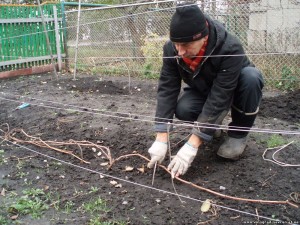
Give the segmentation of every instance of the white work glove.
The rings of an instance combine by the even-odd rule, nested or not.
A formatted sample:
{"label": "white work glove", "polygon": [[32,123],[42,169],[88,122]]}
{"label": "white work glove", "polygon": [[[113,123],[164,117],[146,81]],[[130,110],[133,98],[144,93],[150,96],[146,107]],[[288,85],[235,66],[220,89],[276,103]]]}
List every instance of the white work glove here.
{"label": "white work glove", "polygon": [[194,148],[194,147],[187,143],[185,143],[185,145],[179,150],[177,154],[171,162],[168,167],[169,168],[167,169],[171,171],[172,177],[182,175],[184,175],[190,166],[196,155],[198,150],[198,148]]}
{"label": "white work glove", "polygon": [[167,152],[168,147],[167,143],[159,142],[160,141],[155,141],[149,149],[148,151],[149,155],[150,153],[151,159],[147,166],[147,167],[152,169],[156,162],[161,163],[164,159]]}

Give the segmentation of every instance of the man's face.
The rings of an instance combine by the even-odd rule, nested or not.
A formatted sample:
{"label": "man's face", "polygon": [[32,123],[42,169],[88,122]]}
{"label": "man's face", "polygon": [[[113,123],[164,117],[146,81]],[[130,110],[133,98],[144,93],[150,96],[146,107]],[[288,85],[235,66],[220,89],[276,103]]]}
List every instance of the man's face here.
{"label": "man's face", "polygon": [[196,56],[197,55],[207,39],[208,39],[208,36],[205,36],[204,38],[191,42],[174,42],[175,47],[178,52],[178,56],[188,58],[192,58]]}

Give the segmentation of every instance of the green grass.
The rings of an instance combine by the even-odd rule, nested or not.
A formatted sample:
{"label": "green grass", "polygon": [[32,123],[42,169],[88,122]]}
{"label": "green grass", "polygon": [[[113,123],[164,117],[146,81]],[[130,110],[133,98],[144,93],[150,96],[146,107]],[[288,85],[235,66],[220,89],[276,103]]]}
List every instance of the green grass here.
{"label": "green grass", "polygon": [[258,69],[260,69],[264,77],[266,86],[273,88],[287,91],[294,90],[300,87],[300,68],[298,63],[300,59],[300,55],[281,55],[283,56],[277,55],[260,55],[256,56],[251,56],[252,61]]}
{"label": "green grass", "polygon": [[[111,46],[107,47],[99,46],[99,48],[96,46],[81,46],[78,50],[78,56],[77,63],[76,67],[78,71],[95,75],[100,75],[98,74],[114,76],[127,75],[151,79],[155,78],[156,79],[159,75],[162,61],[161,59],[155,60],[160,63],[146,63],[146,67],[144,59],[123,59],[117,57],[126,57],[135,55],[133,50],[131,46],[122,46],[122,51],[111,49]],[[70,62],[70,68],[73,69],[74,67],[74,62],[75,48],[70,47],[68,51],[69,51]],[[161,52],[161,48],[157,48],[157,51]],[[112,59],[111,57],[116,57],[116,59]],[[104,57],[110,57],[108,58],[102,58]]]}
{"label": "green grass", "polygon": [[[35,176],[27,176],[33,171],[28,165],[34,165],[34,160],[29,161],[20,159],[17,161],[8,157],[8,151],[0,148],[0,166],[4,164],[8,164],[9,168],[3,168],[4,174],[10,175],[3,177],[2,186],[6,189],[0,199],[0,225],[6,225],[30,223],[30,221],[42,220],[45,221],[55,221],[62,223],[69,224],[68,216],[65,214],[71,214],[73,217],[84,218],[84,224],[97,225],[97,224],[106,225],[122,225],[128,224],[117,219],[111,218],[109,213],[112,207],[106,202],[108,201],[97,195],[101,190],[97,185],[91,185],[83,189],[76,185],[70,187],[75,189],[69,193],[65,193],[51,186],[44,190],[41,186],[46,187],[46,183],[40,183],[35,180]],[[40,170],[39,176],[43,177],[47,173],[49,173],[50,169],[56,172],[66,167],[59,162],[49,162],[49,166],[46,171]]]}
{"label": "green grass", "polygon": [[96,187],[91,186],[89,193],[96,193],[99,189]]}
{"label": "green grass", "polygon": [[43,212],[49,208],[49,205],[44,202],[46,202],[45,195],[44,191],[40,189],[30,189],[28,190],[24,190],[23,192],[24,196],[23,194],[15,203],[11,204],[8,208],[8,212],[13,215],[19,214],[22,215],[27,215],[29,214],[34,219],[40,218],[42,216]]}
{"label": "green grass", "polygon": [[0,149],[0,165],[7,163],[7,160],[4,155],[5,154],[4,150]]}
{"label": "green grass", "polygon": [[84,211],[85,212],[89,212],[87,213],[94,214],[96,212],[109,212],[110,210],[107,206],[107,202],[99,197],[98,198],[89,202],[83,204],[82,207]]}
{"label": "green grass", "polygon": [[88,225],[125,225],[128,223],[121,221],[104,221],[100,218],[98,217],[94,217],[89,221]]}
{"label": "green grass", "polygon": [[0,224],[2,225],[6,225],[10,224],[9,219],[5,218],[5,217],[0,215]]}
{"label": "green grass", "polygon": [[[33,220],[41,218],[46,211],[51,207],[57,211],[62,213],[69,214],[73,212],[80,213],[84,214],[89,219],[87,224],[92,225],[123,225],[127,224],[126,222],[114,220],[115,219],[108,219],[103,216],[111,210],[108,205],[106,200],[99,197],[83,203],[78,209],[76,206],[76,202],[69,200],[63,203],[58,195],[54,193],[45,193],[42,189],[36,188],[32,188],[23,190],[21,196],[14,192],[7,193],[5,203],[0,206],[0,225],[17,224],[22,224],[22,216],[30,215]],[[99,190],[97,188],[91,187],[89,192],[85,193],[88,194],[94,193]],[[17,220],[12,220],[11,217],[15,215],[19,215]]]}
{"label": "green grass", "polygon": [[[124,60],[120,59],[113,60],[109,59],[101,58],[106,56],[113,57],[115,53],[110,52],[106,49],[90,49],[82,47],[80,50],[77,62],[77,71],[91,74],[92,75],[127,76],[144,78],[149,79],[158,79],[160,72],[162,61],[163,60],[149,57],[145,59],[128,59]],[[287,91],[295,90],[300,87],[300,67],[298,66],[299,56],[277,56],[252,56],[251,59],[259,70],[260,69],[264,77],[265,83],[265,87]],[[126,51],[121,53],[125,56],[133,56],[127,48]],[[70,68],[74,69],[74,61],[71,56],[70,63]],[[99,58],[92,58],[97,57]]]}
{"label": "green grass", "polygon": [[287,143],[287,140],[286,140],[281,136],[277,134],[273,134],[267,141],[267,146],[268,148],[272,148],[276,147],[281,146]]}
{"label": "green grass", "polygon": [[[96,57],[111,57],[116,56],[114,57],[131,56],[133,53],[133,48],[129,45],[125,47],[126,46],[122,45],[122,51],[119,50],[121,49],[116,48],[112,48],[112,46],[104,46],[98,45],[100,46],[80,46],[79,45],[77,54],[78,58],[82,58],[87,57],[87,58]],[[68,53],[70,57],[74,57],[75,55],[75,47],[69,47],[68,49]]]}
{"label": "green grass", "polygon": [[64,209],[65,213],[70,214],[68,213],[72,213],[70,212],[74,209],[75,203],[72,201],[67,201],[64,206]]}
{"label": "green grass", "polygon": [[104,219],[101,215],[105,215],[106,213],[110,212],[110,209],[107,204],[107,201],[99,197],[98,198],[91,200],[88,202],[83,204],[81,208],[82,211],[86,213],[90,214],[91,218],[89,221],[88,225],[123,225],[127,224],[126,222],[111,220]]}

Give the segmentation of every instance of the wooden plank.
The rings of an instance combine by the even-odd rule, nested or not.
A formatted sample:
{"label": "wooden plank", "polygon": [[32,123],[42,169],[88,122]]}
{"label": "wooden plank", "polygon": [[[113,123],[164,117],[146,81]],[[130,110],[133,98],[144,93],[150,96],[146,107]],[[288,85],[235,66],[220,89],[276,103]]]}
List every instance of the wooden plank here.
{"label": "wooden plank", "polygon": [[[27,68],[11,71],[0,72],[0,79],[7,78],[9,78],[13,77],[26,75],[41,74],[53,71],[53,65],[44,65],[46,66],[41,66],[29,68]],[[64,65],[63,66],[64,68]]]}
{"label": "wooden plank", "polygon": [[[6,61],[4,62],[0,62],[0,67],[5,66],[17,64],[22,63],[24,63],[36,61],[47,60],[51,59],[51,56],[49,55],[46,56],[32,57],[21,59]],[[53,55],[53,58],[57,58],[57,55]],[[61,54],[61,56],[65,57],[65,54]]]}
{"label": "wooden plank", "polygon": [[[42,19],[40,18],[16,18],[14,19],[2,19],[0,20],[0,24],[19,23],[37,23],[42,22]],[[54,18],[45,18],[45,22],[53,22],[54,20]],[[58,21],[62,21],[62,18],[58,18]]]}

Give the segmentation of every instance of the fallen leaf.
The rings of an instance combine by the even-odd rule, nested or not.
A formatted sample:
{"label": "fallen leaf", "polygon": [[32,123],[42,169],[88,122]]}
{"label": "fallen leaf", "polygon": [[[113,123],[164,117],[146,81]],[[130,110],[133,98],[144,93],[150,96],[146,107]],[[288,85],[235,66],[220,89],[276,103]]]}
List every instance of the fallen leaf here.
{"label": "fallen leaf", "polygon": [[1,191],[1,195],[0,193],[1,196],[5,196],[6,189],[3,188]]}
{"label": "fallen leaf", "polygon": [[122,184],[118,184],[114,186],[117,188],[121,188],[122,186]]}
{"label": "fallen leaf", "polygon": [[125,169],[125,171],[129,172],[134,170],[134,167],[128,166],[126,166]]}
{"label": "fallen leaf", "polygon": [[43,191],[47,191],[49,188],[49,186],[45,185],[43,189],[45,190]]}
{"label": "fallen leaf", "polygon": [[96,152],[96,148],[92,147],[92,151],[95,152]]}
{"label": "fallen leaf", "polygon": [[110,180],[110,184],[114,185],[114,186],[118,184],[117,181],[112,180],[111,182]]}
{"label": "fallen leaf", "polygon": [[107,162],[103,162],[105,163],[101,163],[100,166],[106,166],[110,163]]}
{"label": "fallen leaf", "polygon": [[146,172],[145,171],[145,169],[144,165],[140,168],[138,168],[136,169],[142,173]]}
{"label": "fallen leaf", "polygon": [[211,206],[211,203],[209,199],[206,199],[201,206],[201,210],[200,208],[201,212],[208,212]]}
{"label": "fallen leaf", "polygon": [[14,215],[10,217],[10,219],[15,220],[18,218],[18,215]]}

